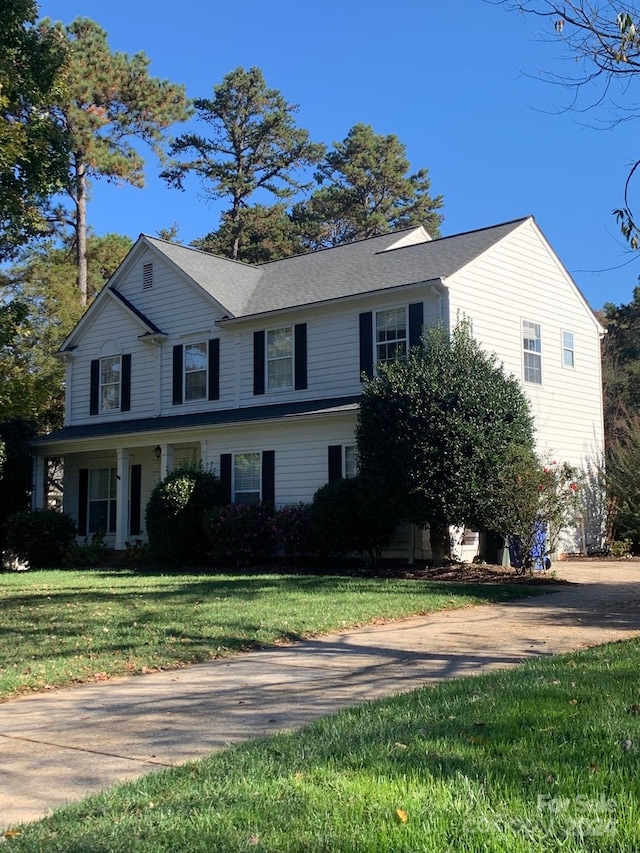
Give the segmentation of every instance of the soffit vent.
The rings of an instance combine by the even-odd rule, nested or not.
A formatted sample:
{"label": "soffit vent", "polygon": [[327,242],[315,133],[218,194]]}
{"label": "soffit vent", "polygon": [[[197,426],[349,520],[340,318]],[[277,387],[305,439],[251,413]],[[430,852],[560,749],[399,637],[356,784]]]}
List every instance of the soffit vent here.
{"label": "soffit vent", "polygon": [[148,290],[152,289],[153,285],[153,263],[145,263],[143,266],[143,290]]}

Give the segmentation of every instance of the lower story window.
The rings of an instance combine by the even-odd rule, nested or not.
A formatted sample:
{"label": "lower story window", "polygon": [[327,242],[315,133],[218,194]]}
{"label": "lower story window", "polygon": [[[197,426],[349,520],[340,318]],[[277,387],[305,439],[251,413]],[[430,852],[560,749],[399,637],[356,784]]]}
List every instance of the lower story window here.
{"label": "lower story window", "polygon": [[356,477],[357,473],[357,449],[355,445],[348,445],[344,447],[344,478],[348,479]]}
{"label": "lower story window", "polygon": [[233,474],[233,494],[235,503],[244,504],[258,504],[261,499],[261,452],[234,453]]}
{"label": "lower story window", "polygon": [[116,470],[112,467],[102,469],[91,469],[89,473],[88,494],[88,533],[95,533],[99,532],[108,533],[116,532]]}

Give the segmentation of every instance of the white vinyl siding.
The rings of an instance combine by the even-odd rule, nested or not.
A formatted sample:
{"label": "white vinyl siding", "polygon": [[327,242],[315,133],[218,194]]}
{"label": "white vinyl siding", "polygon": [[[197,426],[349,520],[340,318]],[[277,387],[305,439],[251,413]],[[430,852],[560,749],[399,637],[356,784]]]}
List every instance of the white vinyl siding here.
{"label": "white vinyl siding", "polygon": [[541,329],[540,324],[527,320],[523,320],[522,324],[523,340],[523,353],[524,375],[525,382],[529,382],[537,384],[542,384],[542,350]]}
{"label": "white vinyl siding", "polygon": [[267,381],[266,386],[269,391],[281,389],[293,389],[293,362],[294,346],[292,325],[281,328],[268,330],[266,336],[266,363]]}
{"label": "white vinyl siding", "polygon": [[202,400],[207,398],[207,380],[208,346],[206,342],[189,343],[184,346],[184,401]]}
{"label": "white vinyl siding", "polygon": [[100,359],[99,373],[100,386],[99,390],[100,410],[102,412],[119,410],[121,403],[121,356],[115,356],[105,357]]}
{"label": "white vinyl siding", "polygon": [[562,363],[564,367],[571,368],[575,368],[575,361],[574,338],[573,332],[563,331],[562,334]]}
{"label": "white vinyl siding", "polygon": [[[528,382],[522,384],[534,417],[538,451],[580,466],[587,455],[593,455],[601,450],[603,443],[603,421],[600,377],[601,369],[599,326],[574,284],[532,221],[526,221],[509,235],[447,281],[449,297],[448,315],[450,324],[454,326],[457,316],[471,320],[473,335],[487,352],[496,352],[507,373],[523,379],[523,352],[522,319],[539,322],[541,326],[544,385]],[[567,327],[569,319],[577,356],[574,371],[568,371],[562,367],[562,329]]]}
{"label": "white vinyl siding", "polygon": [[70,425],[95,422],[96,416],[90,417],[90,390],[91,360],[108,358],[103,349],[104,342],[113,341],[116,334],[120,352],[131,353],[133,366],[131,378],[131,412],[120,413],[121,395],[116,408],[105,408],[99,391],[98,405],[99,411],[98,417],[128,419],[156,415],[156,403],[158,348],[146,345],[139,340],[143,328],[122,307],[113,300],[104,301],[101,308],[94,316],[93,322],[87,328],[71,364],[68,411]]}

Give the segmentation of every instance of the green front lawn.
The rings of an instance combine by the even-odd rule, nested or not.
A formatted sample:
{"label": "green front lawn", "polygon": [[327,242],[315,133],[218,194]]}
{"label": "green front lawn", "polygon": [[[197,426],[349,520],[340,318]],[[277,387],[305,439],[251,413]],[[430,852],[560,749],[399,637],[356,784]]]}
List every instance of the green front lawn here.
{"label": "green front lawn", "polygon": [[196,763],[143,778],[61,810],[48,819],[22,828],[22,835],[12,839],[6,849],[21,853],[228,853],[251,850],[263,853],[428,853],[629,853],[640,850],[640,777],[637,770],[640,741],[640,641],[636,640],[556,658],[544,658],[513,670],[482,677],[446,682],[395,698],[360,706],[319,721],[301,731],[240,745]]}
{"label": "green front lawn", "polygon": [[0,699],[72,683],[105,680],[111,677],[179,666],[281,641],[299,639],[342,628],[486,602],[509,600],[541,591],[519,586],[456,585],[409,580],[277,574],[245,575],[181,575],[139,574],[129,571],[46,571],[0,574]]}

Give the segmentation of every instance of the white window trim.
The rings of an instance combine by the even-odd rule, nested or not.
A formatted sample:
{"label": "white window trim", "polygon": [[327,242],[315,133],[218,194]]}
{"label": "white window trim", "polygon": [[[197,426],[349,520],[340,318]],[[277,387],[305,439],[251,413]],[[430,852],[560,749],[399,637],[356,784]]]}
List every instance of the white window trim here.
{"label": "white window trim", "polygon": [[[358,471],[357,450],[357,445],[353,443],[342,445],[342,475],[345,480],[357,476]],[[354,473],[349,477],[347,474],[347,450],[353,449],[355,466]]]}
{"label": "white window trim", "polygon": [[[208,400],[209,366],[209,343],[208,339],[199,338],[183,343],[182,373],[183,397],[183,403],[196,403]],[[203,396],[195,398],[187,398],[187,375],[191,373],[199,373],[203,370],[193,370],[187,371],[186,365],[187,347],[205,346],[205,356],[206,362],[204,370],[205,376],[205,388]]]}
{"label": "white window trim", "polygon": [[[520,345],[522,356],[522,373],[523,381],[527,386],[542,387],[544,381],[543,358],[543,328],[541,323],[528,317],[522,317],[520,325]],[[524,342],[525,334],[524,323],[528,323],[538,327],[540,331],[539,334],[540,348],[539,352],[525,349]],[[537,355],[540,362],[540,382],[526,378],[525,354]]]}
{"label": "white window trim", "polygon": [[[262,503],[262,470],[263,466],[262,451],[258,450],[244,450],[232,453],[232,503],[241,503],[242,501],[237,501],[236,486],[236,457],[256,454],[258,457],[258,503]],[[248,492],[243,492],[240,494],[245,494]]]}
{"label": "white window trim", "polygon": [[[113,495],[111,489],[112,480],[115,480],[117,475],[115,467],[110,466],[103,468],[90,468],[88,475],[87,502],[87,534],[92,535],[100,531],[106,535],[115,533],[115,524],[113,530],[109,530],[111,514],[111,504],[114,503],[114,513],[117,519],[117,503],[116,499],[117,491],[117,485],[114,481]],[[91,499],[91,480],[96,471],[108,471],[108,480],[109,486],[107,498]],[[91,522],[91,504],[106,501],[107,505],[107,529],[102,531],[97,529],[92,529]]]}
{"label": "white window trim", "polygon": [[[99,360],[99,381],[98,385],[99,401],[99,409],[101,414],[107,414],[121,411],[122,399],[122,354],[113,354],[115,355],[101,356]],[[107,408],[104,404],[104,398],[103,389],[108,386],[113,386],[117,383],[113,382],[102,383],[102,370],[103,362],[107,360],[117,360],[119,364],[118,377],[117,387],[118,385],[118,393],[117,397],[118,401],[117,406]]]}
{"label": "white window trim", "polygon": [[[575,370],[575,333],[564,328],[561,332],[561,363],[563,368],[570,370]],[[565,333],[571,335],[572,347],[566,347],[564,337]],[[565,361],[565,352],[567,352],[570,351],[572,355],[572,364],[567,364]]]}
{"label": "white window trim", "polygon": [[[294,324],[285,324],[265,329],[265,392],[273,394],[280,392],[293,390],[295,386],[295,328]],[[291,334],[291,356],[281,357],[269,359],[269,334],[275,332],[283,330],[289,330]],[[291,383],[273,388],[269,388],[269,364],[278,361],[283,361],[288,358],[291,363]]]}
{"label": "white window trim", "polygon": [[409,352],[409,319],[408,304],[398,304],[374,310],[373,315],[373,362],[374,366],[381,363],[387,363],[393,360],[389,359],[382,361],[378,358],[378,347],[388,342],[378,342],[377,337],[377,319],[379,314],[390,311],[404,311],[405,319],[405,338],[397,338],[397,342],[404,340],[405,346],[405,357]]}

